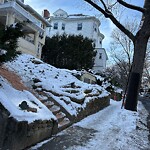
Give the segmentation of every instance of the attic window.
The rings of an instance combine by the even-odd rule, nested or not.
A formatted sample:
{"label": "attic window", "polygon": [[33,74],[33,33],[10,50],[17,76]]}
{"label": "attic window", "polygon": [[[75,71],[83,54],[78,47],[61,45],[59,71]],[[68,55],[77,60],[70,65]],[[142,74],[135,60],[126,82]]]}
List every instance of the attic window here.
{"label": "attic window", "polygon": [[82,30],[82,23],[78,23],[77,28],[77,30]]}
{"label": "attic window", "polygon": [[53,28],[57,30],[58,28],[58,23],[54,23],[54,27]]}

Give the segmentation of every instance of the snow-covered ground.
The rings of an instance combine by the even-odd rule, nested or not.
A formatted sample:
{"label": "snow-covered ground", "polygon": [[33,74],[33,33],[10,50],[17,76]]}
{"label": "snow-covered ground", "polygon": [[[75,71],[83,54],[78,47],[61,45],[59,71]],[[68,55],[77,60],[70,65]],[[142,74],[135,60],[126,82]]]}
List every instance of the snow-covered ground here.
{"label": "snow-covered ground", "polygon": [[[147,113],[141,103],[139,103],[138,108],[138,112],[131,112],[120,108],[122,103],[111,100],[111,105],[95,114],[88,117],[73,126],[79,126],[83,128],[89,129],[93,129],[96,131],[93,137],[82,146],[70,146],[67,150],[142,150],[150,150],[148,146],[148,129],[144,126],[146,122]],[[33,79],[38,79],[41,81],[35,84],[40,88],[37,90],[44,89],[50,92],[52,97],[60,103],[71,114],[77,114],[78,108],[85,108],[86,104],[90,99],[85,91],[89,90],[91,95],[98,94],[97,97],[103,97],[109,94],[105,89],[109,84],[106,82],[101,86],[96,85],[92,85],[82,82],[71,74],[77,72],[63,69],[58,69],[43,62],[29,55],[23,55],[19,56],[15,61],[5,64],[8,68],[16,72],[28,86],[33,86]],[[10,115],[20,121],[26,120],[30,123],[38,119],[48,119],[55,118],[51,112],[31,93],[27,91],[19,91],[13,88],[7,80],[0,76],[0,101],[11,114]],[[36,108],[37,112],[32,112],[25,110],[21,110],[19,106],[23,101],[26,101],[28,105],[32,108]],[[79,100],[85,98],[84,104],[79,104],[71,101],[71,98],[75,98]],[[71,93],[71,87],[67,87],[71,82],[75,82],[76,89],[75,87],[76,92]],[[64,131],[57,135],[62,135],[66,132]],[[56,93],[61,94],[58,96],[52,93]],[[62,99],[62,98],[66,100],[64,102]],[[37,144],[36,148],[39,146]]]}
{"label": "snow-covered ground", "polygon": [[[25,84],[26,84],[30,87],[34,86],[33,85],[38,87],[37,90],[42,90],[47,91],[47,93],[61,105],[72,115],[77,115],[78,111],[85,108],[87,103],[89,101],[99,97],[99,98],[104,97],[109,95],[109,92],[105,89],[111,84],[106,81],[105,83],[104,81],[102,86],[100,86],[96,84],[88,84],[79,80],[74,76],[71,74],[77,74],[81,73],[75,70],[59,69],[47,64],[36,58],[30,55],[24,54],[22,54],[15,60],[6,64],[7,67],[11,70],[15,72],[21,77]],[[71,88],[69,85],[72,83],[74,83],[75,88]],[[37,79],[41,82],[35,83],[33,83],[34,79]],[[79,103],[72,101],[72,99],[76,99]],[[84,98],[84,103],[80,104],[80,101],[83,101]],[[88,94],[87,91],[91,91]],[[45,100],[45,97],[41,97],[44,98]]]}
{"label": "snow-covered ground", "polygon": [[[144,124],[146,124],[146,118],[148,114],[143,105],[139,102],[138,108],[138,112],[133,112],[123,109],[119,108],[121,107],[121,102],[118,102],[111,100],[111,105],[95,114],[90,116],[75,124],[72,126],[79,126],[83,128],[96,130],[93,137],[88,141],[84,143],[82,141],[82,137],[77,137],[80,138],[81,146],[74,144],[74,146],[72,146],[73,138],[75,141],[75,137],[73,137],[74,131],[70,132],[70,138],[72,138],[71,142],[70,143],[71,146],[65,145],[65,141],[63,141],[63,135],[65,136],[67,132],[63,131],[56,136],[56,138],[59,137],[58,140],[57,145],[54,145],[54,147],[60,145],[58,144],[64,142],[64,145],[63,145],[61,150],[150,150],[150,147],[148,139],[148,135],[149,133],[147,129]],[[32,150],[36,150],[34,149],[42,148],[41,146],[47,142],[51,142],[53,138],[38,144],[35,146],[30,149]],[[60,139],[60,134],[62,138]]]}
{"label": "snow-covered ground", "polygon": [[[76,124],[82,127],[87,128],[95,129],[98,131],[93,139],[84,147],[77,147],[75,148],[73,147],[68,150],[138,150],[142,149],[145,150],[149,148],[150,150],[150,145],[148,146],[149,141],[148,140],[148,135],[149,133],[146,127],[141,124],[139,124],[139,120],[146,124],[146,118],[148,114],[146,110],[144,108],[140,102],[137,113],[135,112],[128,111],[124,109],[120,109],[121,103],[119,102],[111,101],[111,105],[107,108],[102,111],[98,112],[98,113],[88,117],[80,122]],[[143,115],[143,119],[141,121],[141,116],[138,115]],[[139,130],[136,130],[137,125],[139,128]]]}
{"label": "snow-covered ground", "polygon": [[[36,120],[47,120],[56,119],[56,117],[49,111],[47,107],[40,102],[33,94],[28,91],[24,90],[25,91],[20,91],[13,88],[7,80],[0,76],[0,102],[10,113],[10,117],[13,117],[19,121],[28,121],[28,123],[30,123]],[[28,106],[37,110],[37,112],[27,111],[28,110],[23,110],[18,106],[24,101],[26,101]]]}
{"label": "snow-covered ground", "polygon": [[[31,55],[23,54],[18,56],[14,61],[6,63],[5,65],[9,70],[13,71],[20,76],[22,80],[28,87],[32,88],[32,86],[36,86],[36,90],[40,91],[43,90],[47,92],[48,95],[54,99],[68,111],[72,115],[77,115],[79,110],[85,108],[87,103],[95,98],[100,97],[104,97],[109,95],[109,92],[105,89],[111,84],[106,81],[102,86],[96,84],[90,85],[79,80],[71,74],[81,74],[75,70],[59,69],[47,64],[36,58]],[[0,101],[10,113],[10,116],[14,117],[19,121],[27,121],[30,123],[38,119],[42,120],[49,119],[56,119],[52,113],[29,91],[20,91],[13,88],[7,80],[0,76]],[[19,106],[22,102],[26,102],[29,107],[38,111],[34,112],[21,109]],[[45,96],[41,96],[40,99],[46,100],[48,98]],[[84,100],[84,102],[80,103],[72,101],[73,98],[80,102]],[[71,83],[74,83],[75,88],[71,88]],[[38,80],[39,82],[34,83],[34,80]],[[103,80],[103,78],[100,79]]]}

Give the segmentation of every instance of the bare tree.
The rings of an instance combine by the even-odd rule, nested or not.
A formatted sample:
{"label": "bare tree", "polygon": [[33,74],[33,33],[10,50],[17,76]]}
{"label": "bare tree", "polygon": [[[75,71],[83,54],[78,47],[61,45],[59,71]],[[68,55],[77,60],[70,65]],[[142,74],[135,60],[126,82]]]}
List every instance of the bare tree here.
{"label": "bare tree", "polygon": [[[120,84],[124,90],[126,89],[127,85],[128,78],[132,63],[133,53],[133,48],[134,50],[133,43],[128,37],[128,36],[123,33],[120,29],[116,28],[112,31],[111,38],[112,38],[112,42],[110,44],[110,49],[111,57],[115,63],[115,65],[118,69],[118,72],[120,72]],[[131,20],[127,19],[129,21],[125,21],[125,26],[130,32],[134,33],[136,32],[138,28],[138,24],[136,20],[136,19]]]}
{"label": "bare tree", "polygon": [[[132,68],[130,76],[129,84],[127,94],[125,106],[125,109],[135,111],[137,110],[137,106],[138,94],[141,81],[144,64],[147,46],[148,40],[150,36],[150,0],[145,0],[144,6],[142,7],[130,4],[123,0],[114,0],[114,2],[110,10],[110,6],[106,4],[108,0],[83,0],[95,8],[102,13],[105,17],[110,19],[117,27],[131,39],[134,45],[134,49],[133,60]],[[139,12],[142,13],[141,23],[139,29],[135,34],[130,31],[122,24],[116,19],[112,12],[113,5],[117,5],[115,4],[119,4],[125,7],[126,8],[134,10]]]}

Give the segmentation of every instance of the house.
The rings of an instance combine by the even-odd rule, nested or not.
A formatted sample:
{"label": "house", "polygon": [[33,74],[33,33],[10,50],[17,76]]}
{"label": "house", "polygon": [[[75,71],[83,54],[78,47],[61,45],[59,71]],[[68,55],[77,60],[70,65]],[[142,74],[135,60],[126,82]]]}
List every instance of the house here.
{"label": "house", "polygon": [[21,22],[25,24],[23,28],[23,30],[25,34],[23,38],[19,38],[18,43],[18,51],[22,51],[21,52],[30,54],[38,58],[41,58],[41,52],[42,48],[45,43],[46,29],[46,27],[50,27],[50,23],[46,20],[40,15],[32,8],[28,5],[26,5],[24,4],[24,0],[0,0],[0,24],[2,24],[6,26],[9,26],[18,22]]}
{"label": "house", "polygon": [[50,20],[49,20],[52,27],[50,28],[49,32],[49,36],[51,37],[57,34],[60,35],[64,34],[79,35],[83,35],[83,37],[88,37],[88,38],[93,40],[93,44],[97,53],[96,57],[95,58],[95,62],[93,68],[96,72],[98,72],[102,71],[106,68],[106,64],[107,58],[108,60],[107,54],[104,48],[102,48],[102,40],[104,39],[104,35],[99,31],[100,22],[95,16],[91,16],[80,14],[74,14],[68,15],[64,10],[60,9],[57,10],[57,11],[53,13],[53,16],[50,16]]}

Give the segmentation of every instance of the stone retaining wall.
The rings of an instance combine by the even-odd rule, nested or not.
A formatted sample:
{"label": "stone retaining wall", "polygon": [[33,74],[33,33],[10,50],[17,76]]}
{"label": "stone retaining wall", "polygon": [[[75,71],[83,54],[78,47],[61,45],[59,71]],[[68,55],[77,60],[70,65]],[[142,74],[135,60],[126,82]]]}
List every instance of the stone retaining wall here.
{"label": "stone retaining wall", "polygon": [[52,120],[46,120],[44,121],[38,120],[32,123],[28,124],[28,122],[27,121],[23,121],[19,122],[13,118],[8,116],[10,114],[1,104],[0,102],[0,104],[0,144],[0,149],[4,150],[8,149],[13,150],[18,150],[23,149],[27,147],[35,144],[47,138],[51,137],[53,129],[56,128],[57,124],[58,123]]}
{"label": "stone retaining wall", "polygon": [[109,105],[110,105],[110,97],[108,96],[109,97],[98,98],[94,99],[88,103],[87,104],[85,109],[79,111],[79,113],[75,118],[74,116],[74,120],[73,118],[74,122],[77,122],[86,117],[97,112],[106,107]]}

